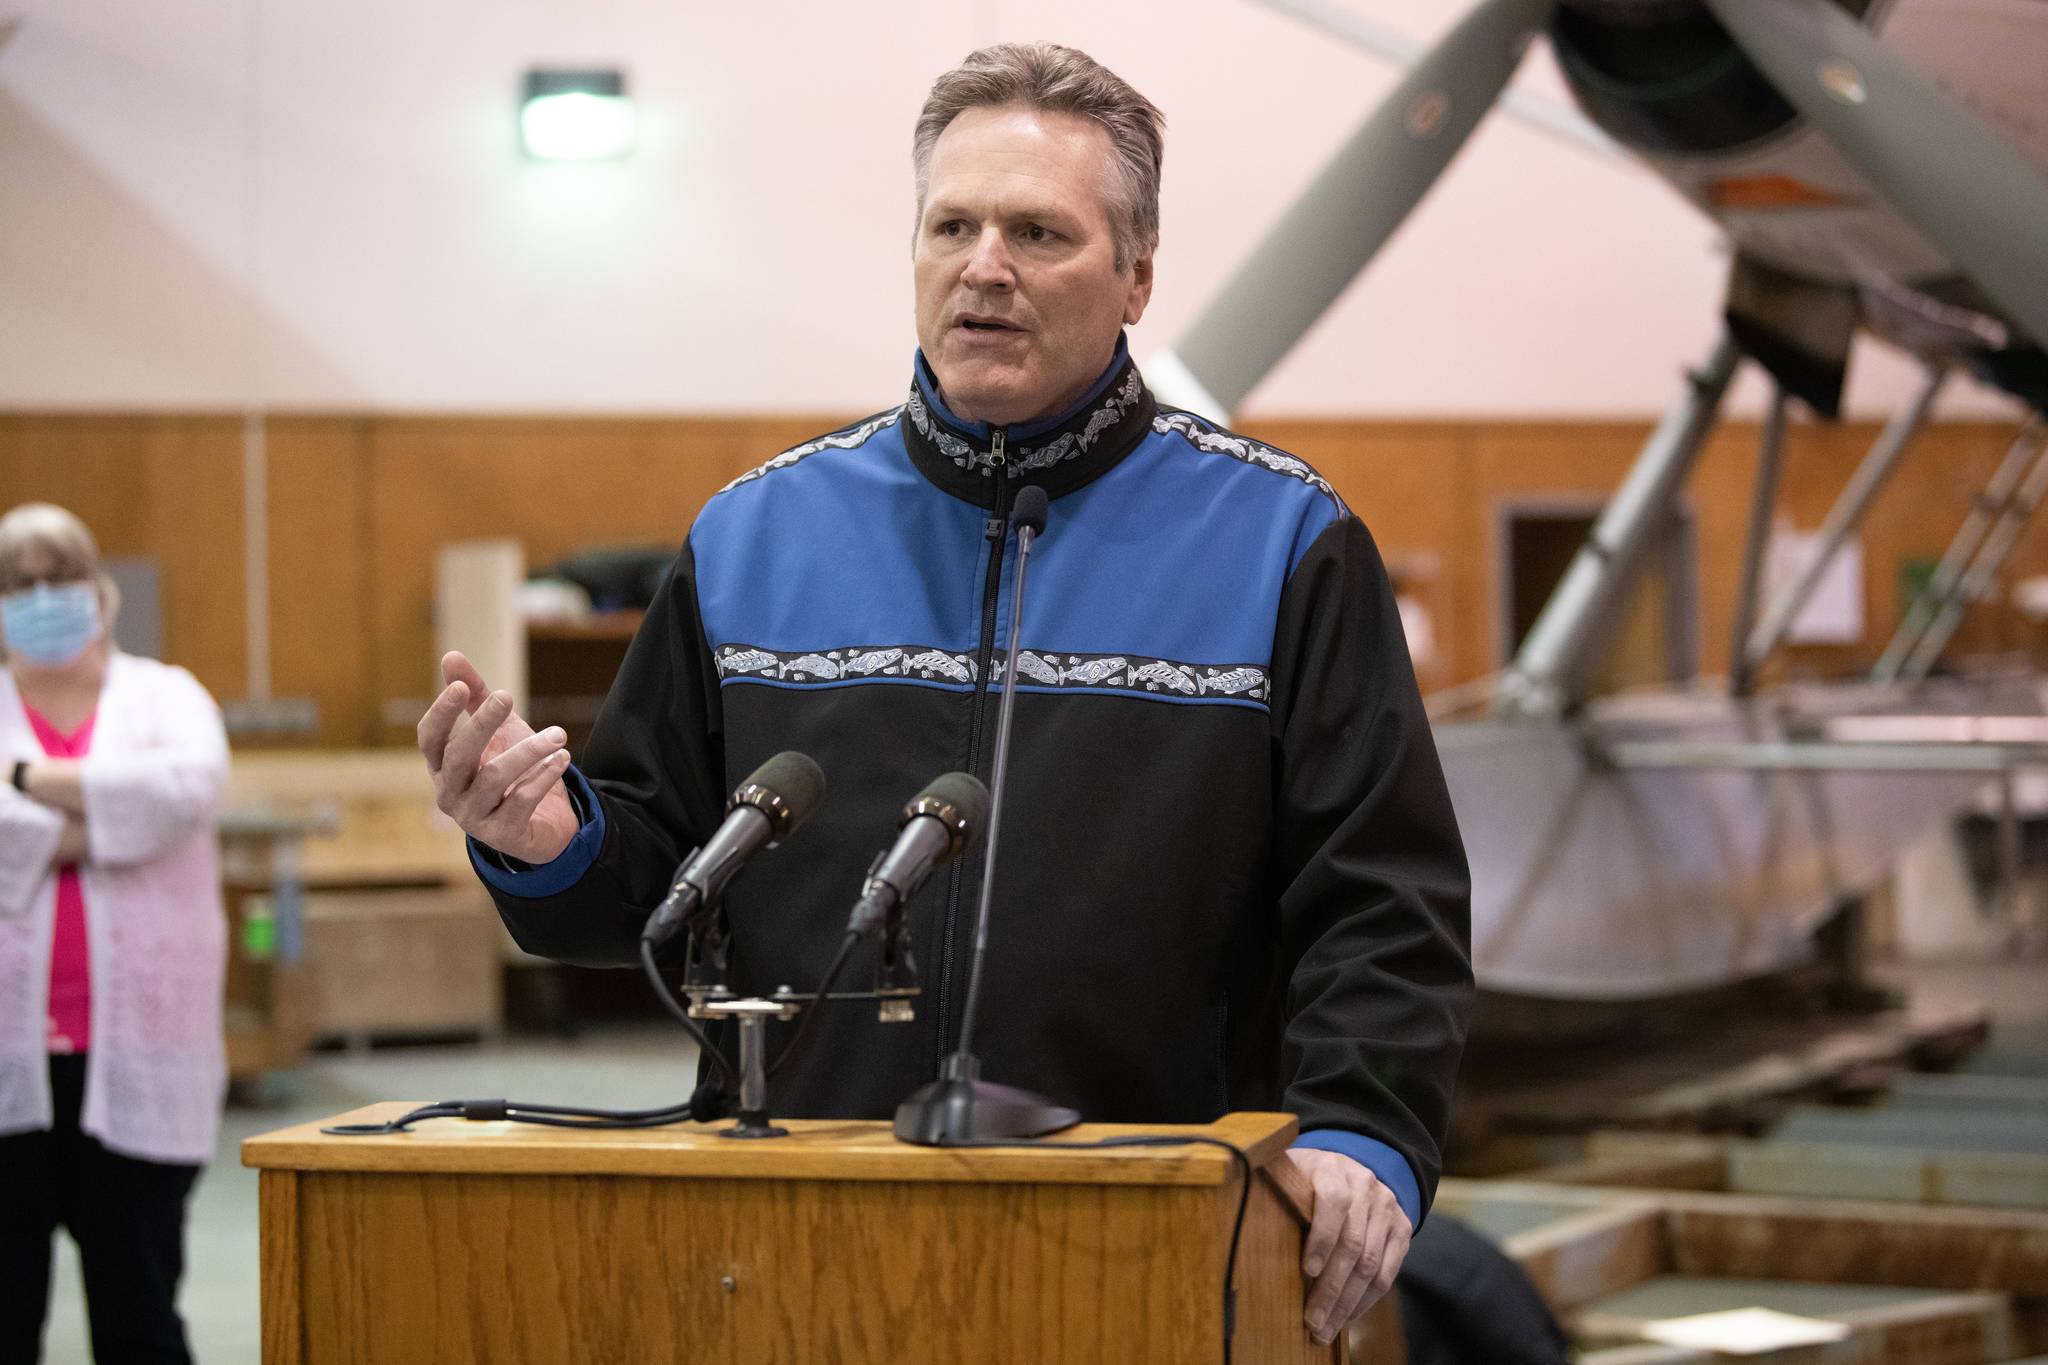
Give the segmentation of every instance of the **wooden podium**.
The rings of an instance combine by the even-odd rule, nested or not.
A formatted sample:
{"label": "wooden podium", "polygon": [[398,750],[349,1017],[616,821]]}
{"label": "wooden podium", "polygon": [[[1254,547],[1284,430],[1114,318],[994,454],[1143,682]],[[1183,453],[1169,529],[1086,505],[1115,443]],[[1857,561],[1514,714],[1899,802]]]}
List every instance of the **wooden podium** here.
{"label": "wooden podium", "polygon": [[[898,1144],[880,1122],[787,1121],[790,1137],[751,1141],[719,1138],[717,1125],[586,1131],[437,1118],[402,1136],[330,1137],[308,1124],[246,1140],[242,1162],[260,1170],[262,1340],[265,1365],[487,1362],[491,1365],[612,1365],[625,1362],[1113,1363],[1219,1361],[1222,1357],[1222,1279],[1241,1184],[1236,1162],[1219,1148],[934,1149]],[[1086,1125],[1058,1136],[1071,1142],[1130,1132],[1212,1135],[1248,1152],[1254,1172],[1239,1254],[1233,1359],[1246,1365],[1344,1361],[1343,1340],[1319,1347],[1304,1328],[1300,1255],[1309,1188],[1282,1154],[1297,1130],[1291,1114],[1240,1113],[1194,1128]],[[386,1102],[326,1122],[383,1122],[414,1106]]]}

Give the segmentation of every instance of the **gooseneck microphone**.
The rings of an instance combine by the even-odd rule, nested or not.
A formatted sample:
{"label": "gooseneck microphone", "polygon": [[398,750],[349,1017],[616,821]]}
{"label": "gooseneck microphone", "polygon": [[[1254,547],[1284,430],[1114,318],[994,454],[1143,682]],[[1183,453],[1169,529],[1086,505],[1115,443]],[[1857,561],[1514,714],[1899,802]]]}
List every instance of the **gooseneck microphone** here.
{"label": "gooseneck microphone", "polygon": [[1005,790],[1020,646],[1025,567],[1033,544],[1046,527],[1049,500],[1042,487],[1032,484],[1018,491],[1010,519],[1018,534],[1018,554],[1005,655],[1005,666],[992,768],[993,792],[973,956],[956,1055],[973,1060],[971,1045],[985,961],[1003,794]]}
{"label": "gooseneck microphone", "polygon": [[907,1098],[896,1112],[893,1128],[896,1138],[915,1144],[937,1146],[998,1141],[1043,1135],[1079,1123],[1080,1114],[1036,1094],[979,1080],[979,1063],[971,1048],[986,950],[1015,695],[1026,569],[1032,544],[1045,528],[1049,502],[1041,486],[1027,485],[1017,492],[1009,523],[1019,536],[994,753],[984,864],[973,957],[958,1046],[944,1061],[940,1078]]}
{"label": "gooseneck microphone", "polygon": [[642,932],[642,942],[658,947],[682,929],[710,912],[732,878],[752,855],[787,838],[805,823],[824,798],[826,783],[822,770],[810,757],[795,751],[782,751],[762,764],[730,796],[725,819],[712,836],[680,865],[667,896],[649,917]]}
{"label": "gooseneck microphone", "polygon": [[935,779],[903,808],[896,843],[877,859],[849,919],[847,931],[865,936],[881,931],[891,914],[916,893],[931,872],[952,862],[982,831],[989,817],[990,795],[981,780],[966,772],[949,772]]}

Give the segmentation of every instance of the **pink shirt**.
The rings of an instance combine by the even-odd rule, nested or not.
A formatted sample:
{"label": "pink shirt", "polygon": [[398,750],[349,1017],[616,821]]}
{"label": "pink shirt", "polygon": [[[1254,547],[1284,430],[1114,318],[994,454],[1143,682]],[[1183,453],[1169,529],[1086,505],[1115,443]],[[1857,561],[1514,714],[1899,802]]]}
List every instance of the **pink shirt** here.
{"label": "pink shirt", "polygon": [[[90,1042],[90,959],[83,888],[76,864],[61,866],[57,882],[48,1003],[47,1052],[58,1054],[84,1053]],[[47,758],[82,759],[87,755],[96,716],[89,716],[72,736],[63,736],[38,711],[23,705],[30,723]]]}

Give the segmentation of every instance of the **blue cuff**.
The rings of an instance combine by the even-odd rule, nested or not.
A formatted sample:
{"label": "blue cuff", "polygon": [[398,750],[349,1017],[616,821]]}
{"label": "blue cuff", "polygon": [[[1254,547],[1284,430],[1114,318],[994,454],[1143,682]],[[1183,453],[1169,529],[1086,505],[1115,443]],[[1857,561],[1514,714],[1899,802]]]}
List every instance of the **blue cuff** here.
{"label": "blue cuff", "polygon": [[1422,1203],[1418,1183],[1405,1158],[1385,1143],[1347,1130],[1319,1129],[1302,1133],[1293,1144],[1293,1148],[1332,1151],[1349,1157],[1368,1168],[1395,1196],[1399,1205],[1410,1221],[1411,1230],[1419,1228],[1422,1220]]}
{"label": "blue cuff", "polygon": [[545,864],[531,865],[509,858],[470,837],[467,842],[471,866],[487,885],[512,896],[529,899],[553,896],[576,884],[595,860],[604,840],[605,824],[602,806],[580,771],[571,765],[563,776],[573,804],[584,818],[581,827],[561,854]]}

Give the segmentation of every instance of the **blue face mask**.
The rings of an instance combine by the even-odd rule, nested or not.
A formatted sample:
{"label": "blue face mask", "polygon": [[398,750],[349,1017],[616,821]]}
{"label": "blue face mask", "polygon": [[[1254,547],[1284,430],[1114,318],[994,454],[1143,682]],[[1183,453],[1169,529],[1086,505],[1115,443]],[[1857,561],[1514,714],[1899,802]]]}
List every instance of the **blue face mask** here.
{"label": "blue face mask", "polygon": [[8,652],[36,665],[56,668],[78,659],[101,633],[97,587],[89,582],[56,585],[44,584],[0,597],[0,627]]}

